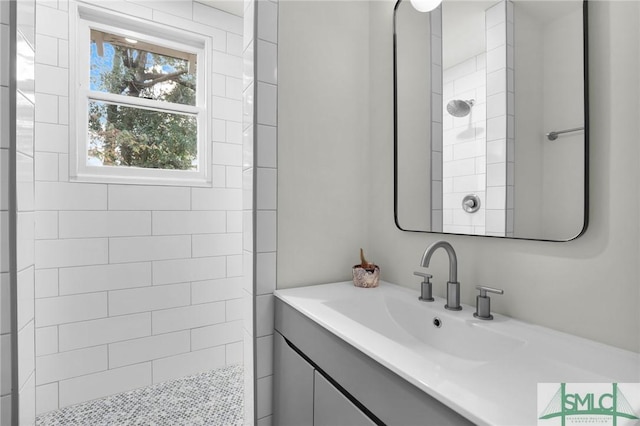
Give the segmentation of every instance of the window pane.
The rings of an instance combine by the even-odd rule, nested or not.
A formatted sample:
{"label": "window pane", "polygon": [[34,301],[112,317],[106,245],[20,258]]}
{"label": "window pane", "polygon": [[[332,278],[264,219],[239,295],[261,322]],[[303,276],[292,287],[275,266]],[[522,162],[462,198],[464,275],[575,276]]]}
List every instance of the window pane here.
{"label": "window pane", "polygon": [[197,55],[156,45],[140,40],[136,40],[91,29],[90,76],[90,90],[170,102],[187,105],[196,105],[196,67]]}
{"label": "window pane", "polygon": [[163,112],[96,101],[89,101],[88,155],[87,166],[122,166],[159,169],[197,170],[197,121],[195,116]]}

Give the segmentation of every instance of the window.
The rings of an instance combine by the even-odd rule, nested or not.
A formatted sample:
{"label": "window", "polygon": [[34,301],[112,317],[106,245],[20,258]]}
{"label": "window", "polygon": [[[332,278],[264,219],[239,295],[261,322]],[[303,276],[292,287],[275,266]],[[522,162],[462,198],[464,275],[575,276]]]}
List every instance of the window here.
{"label": "window", "polygon": [[72,80],[76,100],[72,117],[75,121],[70,161],[71,177],[79,181],[182,185],[206,185],[210,183],[208,138],[207,85],[209,38],[134,18],[83,5],[76,5],[72,41],[76,58],[70,62],[76,66]]}

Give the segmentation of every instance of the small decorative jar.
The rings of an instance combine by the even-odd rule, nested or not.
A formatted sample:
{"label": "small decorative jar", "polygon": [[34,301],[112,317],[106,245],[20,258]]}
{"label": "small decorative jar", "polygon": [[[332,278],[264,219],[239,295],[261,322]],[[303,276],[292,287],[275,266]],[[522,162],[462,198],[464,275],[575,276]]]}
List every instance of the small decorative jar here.
{"label": "small decorative jar", "polygon": [[355,286],[365,288],[371,288],[378,287],[379,283],[380,269],[377,265],[371,264],[365,265],[368,267],[364,267],[360,264],[353,266],[352,270],[353,276],[353,281]]}

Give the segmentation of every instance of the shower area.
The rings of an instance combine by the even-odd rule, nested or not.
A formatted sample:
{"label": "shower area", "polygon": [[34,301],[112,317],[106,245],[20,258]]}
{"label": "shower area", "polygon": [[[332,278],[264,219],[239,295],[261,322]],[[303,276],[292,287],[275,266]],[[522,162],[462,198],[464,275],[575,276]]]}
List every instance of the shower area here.
{"label": "shower area", "polygon": [[514,11],[512,1],[499,2],[450,2],[443,4],[442,17],[443,22],[442,47],[442,95],[443,99],[442,118],[443,139],[442,162],[442,230],[446,232],[481,235],[513,236],[514,170],[513,166],[514,134],[514,65],[513,61]]}
{"label": "shower area", "polygon": [[[1,168],[2,309],[0,423],[6,425],[194,424],[213,425],[251,424],[271,415],[264,384],[270,382],[270,367],[257,370],[256,359],[270,354],[268,320],[257,330],[254,312],[270,302],[269,286],[256,287],[254,275],[258,253],[274,254],[257,267],[275,266],[275,245],[263,246],[255,235],[273,224],[255,220],[266,207],[254,203],[254,143],[254,123],[264,111],[275,116],[275,100],[255,110],[254,59],[268,37],[271,48],[277,44],[277,2],[262,8],[265,25],[258,26],[254,2],[240,2],[234,10],[218,10],[214,1],[21,1],[0,1],[2,56],[2,123]],[[165,59],[145,72],[159,81],[138,104],[162,112],[152,102],[178,86],[193,87],[166,75],[196,75],[202,103],[178,108],[180,117],[199,114],[198,129],[204,136],[196,168],[209,174],[205,184],[126,181],[128,177],[83,179],[77,171],[86,165],[107,167],[83,152],[75,144],[83,114],[95,120],[94,104],[127,105],[108,93],[81,103],[73,86],[83,71],[95,76],[97,67],[82,62],[81,43],[91,47],[91,62],[96,58],[111,66],[117,62],[105,52],[126,48],[133,59],[150,52]],[[160,52],[126,33],[128,22],[149,29],[149,41],[170,34],[196,35],[205,41],[202,56],[181,56],[172,44]],[[86,40],[80,38],[75,13],[82,13],[98,22]],[[121,26],[122,37],[104,33],[104,25]],[[178,59],[188,62],[188,70],[177,72],[173,67]],[[260,59],[276,59],[273,48]],[[105,123],[96,118],[94,129]],[[74,167],[77,158],[83,159],[79,168]]]}

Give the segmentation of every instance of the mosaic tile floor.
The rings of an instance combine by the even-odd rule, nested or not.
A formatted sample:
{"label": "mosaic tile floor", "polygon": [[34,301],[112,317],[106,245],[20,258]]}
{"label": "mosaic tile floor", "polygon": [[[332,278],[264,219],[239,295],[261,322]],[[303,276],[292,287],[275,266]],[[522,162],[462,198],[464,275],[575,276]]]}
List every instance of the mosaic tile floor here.
{"label": "mosaic tile floor", "polygon": [[57,410],[37,417],[36,426],[110,426],[130,425],[163,426],[186,425],[228,426],[243,425],[243,366],[231,366],[170,381]]}

